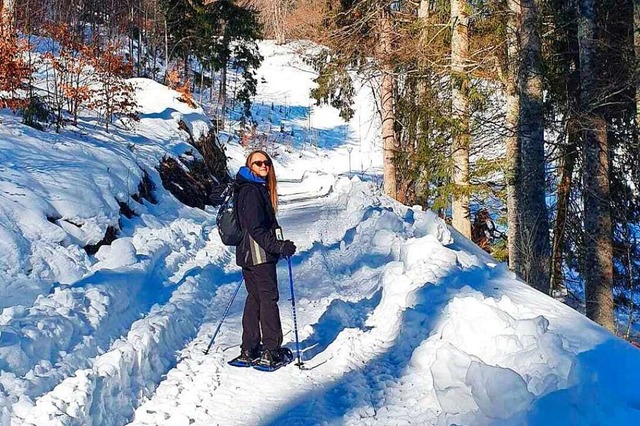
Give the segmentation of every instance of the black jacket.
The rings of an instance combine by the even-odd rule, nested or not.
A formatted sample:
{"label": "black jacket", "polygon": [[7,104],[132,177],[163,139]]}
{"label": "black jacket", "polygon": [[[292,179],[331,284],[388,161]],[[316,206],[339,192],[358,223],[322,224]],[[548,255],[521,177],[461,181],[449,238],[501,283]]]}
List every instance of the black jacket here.
{"label": "black jacket", "polygon": [[275,263],[279,260],[282,242],[277,240],[275,230],[279,227],[265,182],[260,178],[252,174],[248,168],[242,167],[236,177],[238,188],[236,204],[236,209],[241,228],[245,235],[236,249],[236,262],[239,267],[250,267],[265,263]]}

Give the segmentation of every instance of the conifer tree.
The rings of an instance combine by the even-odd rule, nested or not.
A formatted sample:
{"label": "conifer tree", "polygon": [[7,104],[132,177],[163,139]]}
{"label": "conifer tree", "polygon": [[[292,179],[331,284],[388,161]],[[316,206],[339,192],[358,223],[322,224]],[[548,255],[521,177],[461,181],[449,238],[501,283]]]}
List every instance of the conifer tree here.
{"label": "conifer tree", "polygon": [[545,185],[544,128],[542,101],[541,45],[536,24],[538,11],[534,0],[508,0],[509,20],[507,27],[508,65],[509,76],[507,86],[507,160],[510,165],[507,173],[509,229],[509,267],[531,285],[545,293],[549,293],[549,229],[545,196]]}
{"label": "conifer tree", "polygon": [[262,60],[256,42],[261,36],[261,26],[258,21],[255,10],[237,5],[231,0],[219,0],[206,7],[203,13],[199,18],[199,27],[211,38],[204,42],[198,50],[198,56],[205,62],[213,63],[216,69],[221,72],[219,91],[219,102],[221,106],[220,118],[224,118],[227,105],[227,73],[229,68],[240,70],[241,74],[242,85],[236,96],[243,103],[245,115],[248,115],[251,98],[256,92],[257,82],[255,78],[255,71],[259,66]]}
{"label": "conifer tree", "polygon": [[469,172],[469,149],[471,140],[469,126],[470,117],[469,102],[470,79],[467,71],[469,51],[469,10],[470,6],[465,0],[451,0],[451,23],[452,27],[451,46],[451,73],[452,95],[452,115],[455,119],[452,145],[453,167],[453,177],[454,191],[452,195],[452,224],[459,232],[467,238],[471,238],[471,226],[469,206],[470,191]]}
{"label": "conifer tree", "polygon": [[583,174],[584,224],[588,233],[585,237],[585,255],[591,266],[585,269],[585,292],[587,316],[614,332],[613,301],[612,227],[610,209],[609,164],[609,150],[605,120],[594,109],[596,98],[596,21],[596,9],[594,0],[579,0],[579,7],[580,59],[580,85],[581,89],[580,104],[583,129],[583,157],[584,167]]}

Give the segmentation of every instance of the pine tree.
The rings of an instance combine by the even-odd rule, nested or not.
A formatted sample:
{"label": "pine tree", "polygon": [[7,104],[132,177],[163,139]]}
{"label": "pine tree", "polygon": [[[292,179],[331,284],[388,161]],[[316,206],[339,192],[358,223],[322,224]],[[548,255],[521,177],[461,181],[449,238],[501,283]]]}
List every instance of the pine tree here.
{"label": "pine tree", "polygon": [[612,226],[610,206],[609,146],[607,136],[607,123],[595,108],[597,101],[596,72],[596,29],[597,21],[595,0],[579,0],[580,89],[580,108],[582,113],[583,169],[583,193],[585,234],[584,247],[584,254],[590,265],[584,270],[585,284],[586,312],[587,316],[610,330],[615,332],[615,324],[613,314],[613,263]]}
{"label": "pine tree", "polygon": [[203,63],[210,63],[221,73],[218,102],[221,107],[219,119],[223,120],[227,106],[227,74],[229,69],[240,71],[240,79],[243,83],[236,94],[236,99],[243,103],[244,115],[249,115],[251,99],[256,92],[257,84],[255,72],[263,59],[259,52],[256,41],[261,38],[261,26],[258,21],[258,17],[254,9],[236,5],[234,1],[221,0],[208,5],[197,18],[197,24],[206,41],[198,44],[196,54]]}
{"label": "pine tree", "polygon": [[453,164],[453,179],[454,188],[452,204],[452,226],[467,238],[471,238],[471,226],[469,206],[470,197],[469,166],[470,133],[469,126],[470,116],[469,101],[470,79],[467,71],[469,52],[469,10],[470,6],[465,0],[451,0],[451,23],[452,27],[451,50],[452,115],[455,120],[452,148]]}
{"label": "pine tree", "polygon": [[510,163],[508,175],[509,243],[509,267],[531,285],[545,293],[549,293],[549,229],[545,196],[544,124],[542,103],[541,46],[536,25],[537,15],[537,7],[533,0],[509,0],[508,5],[510,14],[508,28],[509,71],[507,121],[509,132],[507,155]]}
{"label": "pine tree", "polygon": [[570,237],[572,235],[570,215],[578,213],[571,210],[571,197],[575,190],[575,175],[579,168],[580,151],[578,114],[579,98],[579,75],[580,67],[577,26],[577,9],[574,5],[563,0],[552,0],[543,4],[545,19],[549,24],[545,29],[549,34],[545,42],[544,73],[546,92],[547,129],[559,135],[556,140],[557,148],[552,153],[551,166],[555,163],[556,183],[555,193],[556,197],[555,216],[553,223],[553,234],[550,274],[550,284],[552,292],[563,293],[565,289],[564,278],[565,259],[568,249],[575,244]]}

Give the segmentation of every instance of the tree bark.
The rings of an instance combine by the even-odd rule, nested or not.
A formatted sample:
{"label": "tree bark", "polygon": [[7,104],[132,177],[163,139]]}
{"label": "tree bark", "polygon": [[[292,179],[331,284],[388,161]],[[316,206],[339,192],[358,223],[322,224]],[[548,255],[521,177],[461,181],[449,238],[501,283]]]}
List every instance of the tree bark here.
{"label": "tree bark", "polygon": [[508,0],[509,13],[507,31],[508,64],[507,91],[507,187],[509,267],[533,287],[545,293],[549,293],[549,258],[550,254],[549,231],[545,194],[544,124],[542,102],[541,51],[540,39],[535,25],[537,10],[534,0]]}
{"label": "tree bark", "polygon": [[606,130],[606,121],[601,117],[593,115],[585,119],[589,128],[584,131],[584,152],[583,156],[584,166],[583,184],[584,198],[585,254],[585,287],[586,313],[588,317],[611,331],[615,332],[613,293],[613,269],[612,224],[610,208],[609,165],[608,144]]}
{"label": "tree bark", "polygon": [[[138,0],[137,15],[138,36],[137,55],[138,62],[137,65],[137,75],[139,78],[142,74],[142,41],[143,25],[142,8],[142,4],[140,0]],[[146,16],[146,9],[145,14]]]}
{"label": "tree bark", "polygon": [[452,197],[452,226],[467,238],[471,238],[471,227],[469,207],[470,196],[469,169],[469,149],[470,141],[469,116],[469,78],[466,71],[469,52],[469,42],[468,29],[469,21],[468,10],[469,6],[465,0],[451,0],[451,17],[452,27],[451,50],[452,116],[455,122],[455,126],[453,134],[453,175],[454,191]]}
{"label": "tree bark", "polygon": [[424,19],[428,18],[430,14],[429,6],[431,1],[427,0],[420,0],[420,1],[418,9],[418,16],[420,19]]}
{"label": "tree bark", "polygon": [[[636,69],[640,68],[640,0],[633,0],[634,10],[634,14],[633,18],[634,24],[634,49]],[[640,123],[640,85],[636,82],[635,94],[636,114],[636,138],[640,139],[639,131]]]}
{"label": "tree bark", "polygon": [[506,140],[506,173],[507,195],[508,247],[509,269],[517,273],[523,270],[523,262],[520,247],[522,243],[518,240],[521,234],[520,227],[519,213],[520,207],[518,195],[520,191],[520,171],[519,120],[520,100],[518,94],[519,64],[518,58],[519,54],[519,38],[517,26],[521,19],[521,8],[519,0],[508,0],[508,14],[506,30],[507,48],[507,56],[505,89],[506,93],[506,107],[505,124],[507,133]]}
{"label": "tree bark", "polygon": [[273,27],[276,39],[276,44],[281,45],[286,42],[286,24],[287,16],[289,11],[289,7],[288,0],[272,0],[272,11]]}
{"label": "tree bark", "polygon": [[389,7],[385,6],[380,10],[379,56],[382,74],[380,88],[381,104],[383,154],[384,152],[383,165],[384,193],[389,196],[395,199],[397,198],[397,188],[395,154],[398,149],[398,145],[395,130],[394,80],[395,78],[393,65],[389,59],[392,53],[393,43],[393,30],[391,14]]}
{"label": "tree bark", "polygon": [[558,179],[558,185],[556,191],[557,204],[552,243],[551,268],[551,276],[550,280],[551,290],[561,290],[564,286],[563,264],[565,245],[565,231],[566,227],[570,193],[572,184],[572,178],[577,158],[577,148],[576,134],[571,128],[568,135],[569,143],[562,148],[560,169]]}
{"label": "tree bark", "polygon": [[209,100],[211,104],[213,100],[214,84],[215,79],[214,78],[214,69],[213,60],[211,60],[209,66],[210,73],[211,79],[210,91],[209,96]]}
{"label": "tree bark", "polygon": [[130,62],[132,65],[132,69],[135,68],[136,62],[135,64],[134,45],[134,39],[135,17],[135,9],[133,5],[131,5],[129,13],[129,29],[128,33],[129,36]]}
{"label": "tree bark", "polygon": [[227,101],[227,96],[226,92],[227,88],[227,64],[226,59],[222,65],[219,89],[218,100],[218,104],[220,107],[220,113],[216,118],[218,121],[220,128],[220,130],[224,129]]}
{"label": "tree bark", "polygon": [[609,150],[606,129],[606,121],[598,115],[595,103],[596,97],[596,54],[595,33],[596,23],[595,0],[580,0],[578,28],[579,33],[581,89],[580,104],[583,115],[583,194],[585,234],[584,243],[585,265],[584,269],[586,313],[588,317],[611,331],[615,332],[613,296],[613,267],[612,224],[610,206],[609,167]]}
{"label": "tree bark", "polygon": [[535,0],[521,0],[522,8],[522,48],[523,64],[521,87],[520,138],[521,136],[520,151],[522,170],[522,200],[521,207],[523,220],[522,227],[528,248],[524,276],[528,283],[544,293],[549,293],[549,259],[550,255],[549,226],[545,196],[544,125],[541,45],[536,25],[538,11]]}
{"label": "tree bark", "polygon": [[[560,56],[561,67],[566,77],[566,87],[567,105],[565,114],[566,142],[560,148],[560,152],[557,176],[556,201],[556,213],[553,230],[550,276],[551,291],[560,291],[565,289],[563,267],[566,243],[566,234],[570,195],[574,183],[573,176],[579,153],[580,133],[580,127],[576,115],[579,110],[579,75],[580,69],[579,44],[577,30],[573,26],[577,19],[577,9],[572,1],[564,1],[559,11],[563,20],[565,29],[561,29],[557,36],[567,39],[568,50]],[[568,21],[572,25],[567,27]]]}
{"label": "tree bark", "polygon": [[164,21],[164,39],[165,61],[165,85],[167,81],[167,77],[169,70],[169,64],[170,62],[168,44],[168,29],[167,20],[165,16]]}
{"label": "tree bark", "polygon": [[0,8],[4,14],[13,14],[14,10],[15,0],[1,0],[0,2],[1,8]]}

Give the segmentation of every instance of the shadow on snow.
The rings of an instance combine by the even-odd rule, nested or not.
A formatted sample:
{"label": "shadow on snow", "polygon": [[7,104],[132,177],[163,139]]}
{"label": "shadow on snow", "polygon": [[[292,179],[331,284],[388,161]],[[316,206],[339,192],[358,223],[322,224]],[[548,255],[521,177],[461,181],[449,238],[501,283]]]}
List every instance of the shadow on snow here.
{"label": "shadow on snow", "polygon": [[[397,382],[406,368],[415,349],[427,339],[439,321],[441,312],[457,294],[457,290],[471,283],[487,279],[490,271],[483,268],[464,270],[454,267],[450,274],[440,279],[438,283],[427,283],[415,293],[415,305],[405,310],[401,319],[400,331],[392,346],[378,356],[369,360],[361,369],[348,372],[337,381],[318,392],[309,392],[278,411],[265,424],[273,425],[288,424],[297,419],[303,418],[316,424],[340,422],[345,414],[358,407],[360,402],[365,401],[376,410],[384,404],[386,384],[389,380]],[[349,323],[338,325],[330,323],[336,319],[336,314],[327,313],[328,330],[341,330],[353,325]],[[374,309],[381,295],[377,294],[373,298],[360,303]],[[324,330],[319,336],[312,336],[309,340],[324,340],[332,335]],[[363,327],[359,317],[356,326]]]}

